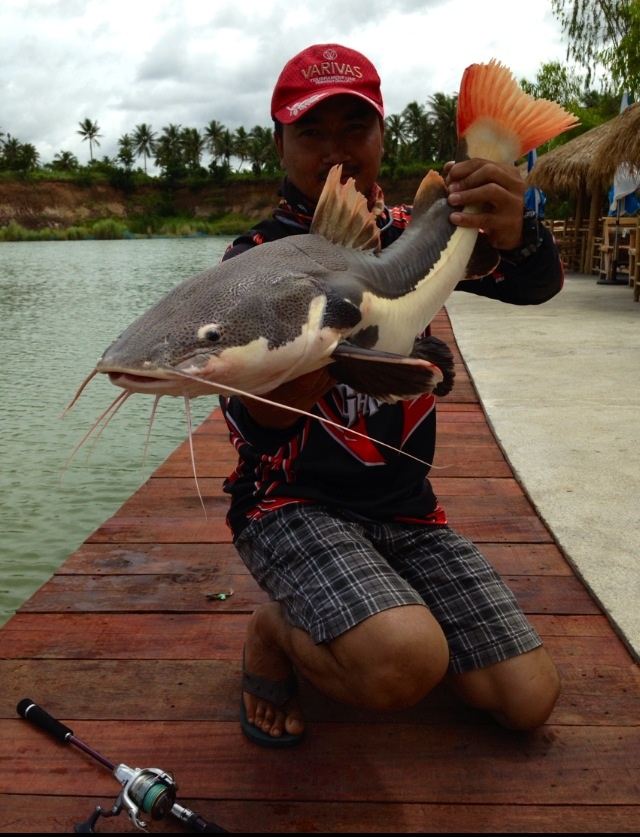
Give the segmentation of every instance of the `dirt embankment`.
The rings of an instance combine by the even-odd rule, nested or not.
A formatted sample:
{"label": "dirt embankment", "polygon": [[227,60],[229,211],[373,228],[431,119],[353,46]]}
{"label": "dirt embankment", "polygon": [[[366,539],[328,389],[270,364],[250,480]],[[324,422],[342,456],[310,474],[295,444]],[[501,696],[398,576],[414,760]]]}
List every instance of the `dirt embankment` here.
{"label": "dirt embankment", "polygon": [[[266,180],[257,182],[233,182],[220,186],[208,185],[197,189],[181,188],[173,194],[168,208],[166,193],[149,185],[130,194],[107,185],[80,186],[63,181],[51,181],[35,183],[0,182],[0,226],[6,226],[13,221],[28,229],[57,228],[62,229],[105,218],[127,219],[144,214],[166,214],[169,207],[175,215],[184,214],[203,219],[230,213],[238,213],[256,220],[268,215],[277,198],[278,180]],[[419,179],[408,181],[380,181],[388,203],[412,202]]]}
{"label": "dirt embankment", "polygon": [[272,204],[277,190],[277,180],[257,183],[237,183],[221,187],[207,186],[197,190],[181,188],[168,198],[166,192],[150,186],[128,193],[105,184],[81,186],[63,181],[48,181],[36,183],[0,182],[0,226],[5,226],[14,221],[27,229],[64,228],[106,218],[128,219],[143,214],[186,214],[201,218],[236,212],[252,217],[261,217]]}

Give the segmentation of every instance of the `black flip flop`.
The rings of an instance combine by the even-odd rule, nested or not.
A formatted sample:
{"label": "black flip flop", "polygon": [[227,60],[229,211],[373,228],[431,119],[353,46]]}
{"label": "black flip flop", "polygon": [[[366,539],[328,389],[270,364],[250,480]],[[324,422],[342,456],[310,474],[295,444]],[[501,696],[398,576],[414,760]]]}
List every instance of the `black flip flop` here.
{"label": "black flip flop", "polygon": [[[269,701],[279,707],[283,707],[297,692],[298,686],[296,676],[280,681],[273,681],[245,672],[244,651],[243,649],[242,682],[242,692],[248,692],[253,695]],[[287,749],[298,745],[304,739],[304,732],[296,735],[284,732],[279,736],[273,736],[248,721],[243,695],[241,693],[240,708],[240,722],[242,731],[248,739],[261,746],[274,749]]]}

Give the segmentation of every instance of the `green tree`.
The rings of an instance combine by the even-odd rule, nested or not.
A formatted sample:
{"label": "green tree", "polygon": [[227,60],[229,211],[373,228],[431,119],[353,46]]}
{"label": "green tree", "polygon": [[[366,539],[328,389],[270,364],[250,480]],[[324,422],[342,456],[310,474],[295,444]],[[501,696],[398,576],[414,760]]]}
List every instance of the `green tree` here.
{"label": "green tree", "polygon": [[225,126],[215,120],[211,120],[206,126],[204,130],[204,134],[207,145],[207,149],[212,156],[212,161],[214,165],[218,163],[220,156],[219,150],[221,138],[225,130]]}
{"label": "green tree", "polygon": [[183,152],[183,158],[186,165],[193,172],[200,170],[202,155],[206,149],[206,138],[195,128],[184,128],[181,134],[180,140]]}
{"label": "green tree", "polygon": [[77,157],[71,152],[62,150],[62,151],[56,153],[52,164],[51,168],[57,171],[67,171],[69,172],[77,170],[79,165]]}
{"label": "green tree", "polygon": [[3,142],[2,154],[0,158],[3,168],[7,170],[17,170],[20,153],[20,142],[9,133],[7,133],[6,138]]}
{"label": "green tree", "polygon": [[145,123],[141,123],[135,127],[132,139],[135,153],[137,157],[143,156],[145,175],[147,172],[147,160],[155,153],[155,134],[150,126]]}
{"label": "green tree", "polygon": [[231,170],[230,160],[235,154],[234,135],[226,128],[222,131],[216,146],[217,159],[222,158],[223,164],[227,170]]}
{"label": "green tree", "polygon": [[97,121],[93,122],[88,118],[86,118],[79,123],[80,129],[76,132],[82,136],[83,141],[89,141],[90,153],[90,161],[93,162],[93,146],[100,147],[100,143],[98,138],[103,136],[99,133],[100,129]]}
{"label": "green tree", "polygon": [[39,167],[39,154],[34,145],[27,143],[23,144],[16,138],[7,133],[6,138],[2,144],[2,152],[0,155],[0,168],[5,170],[26,173]]}
{"label": "green tree", "polygon": [[166,176],[174,179],[183,176],[185,172],[185,163],[183,151],[182,136],[182,126],[171,123],[163,128],[160,136],[155,144],[155,163],[163,172]]}
{"label": "green tree", "polygon": [[532,83],[524,79],[520,80],[520,85],[524,91],[536,98],[543,98],[553,100],[570,110],[576,107],[584,97],[584,79],[578,75],[575,69],[559,62],[551,62],[542,64],[536,75],[536,80]]}
{"label": "green tree", "polygon": [[432,149],[432,134],[431,125],[425,107],[414,101],[409,103],[402,112],[401,116],[404,121],[410,149],[410,160],[416,162],[423,162],[433,158]]}
{"label": "green tree", "polygon": [[635,98],[640,95],[640,0],[630,0],[624,31],[616,48],[610,46],[603,50],[602,61],[610,70],[613,79],[621,91],[627,91]]}
{"label": "green tree", "polygon": [[433,159],[444,162],[455,158],[457,143],[457,94],[449,95],[442,93],[437,93],[429,97],[427,115],[431,129],[431,137],[433,153]]}
{"label": "green tree", "polygon": [[385,118],[385,131],[384,138],[385,156],[388,163],[392,168],[403,160],[403,155],[407,145],[406,119],[400,114],[391,114]]}
{"label": "green tree", "polygon": [[587,70],[587,88],[591,83],[592,77],[596,69],[601,66],[609,72],[619,92],[626,90],[636,97],[640,91],[640,0],[552,0],[552,11],[562,24],[563,31],[568,37],[567,57],[572,58]]}
{"label": "green tree", "polygon": [[21,157],[20,162],[22,171],[31,171],[37,169],[39,164],[39,153],[33,144],[29,143],[26,143],[21,145]]}
{"label": "green tree", "polygon": [[605,88],[604,82],[602,91],[588,90],[585,86],[585,77],[578,74],[575,67],[569,67],[559,62],[542,63],[534,82],[523,79],[519,82],[524,91],[537,98],[544,98],[556,101],[580,119],[580,126],[551,140],[539,149],[539,153],[543,153],[564,143],[578,135],[609,120],[619,112],[620,96]]}
{"label": "green tree", "polygon": [[118,151],[117,158],[124,166],[127,171],[130,171],[134,160],[134,143],[131,137],[127,132],[123,136],[118,139]]}
{"label": "green tree", "polygon": [[239,159],[239,164],[238,169],[241,170],[249,155],[249,149],[250,135],[242,125],[233,134],[234,155]]}
{"label": "green tree", "polygon": [[251,164],[252,171],[257,177],[264,171],[275,173],[279,168],[279,159],[273,137],[273,129],[257,125],[248,133],[247,158]]}

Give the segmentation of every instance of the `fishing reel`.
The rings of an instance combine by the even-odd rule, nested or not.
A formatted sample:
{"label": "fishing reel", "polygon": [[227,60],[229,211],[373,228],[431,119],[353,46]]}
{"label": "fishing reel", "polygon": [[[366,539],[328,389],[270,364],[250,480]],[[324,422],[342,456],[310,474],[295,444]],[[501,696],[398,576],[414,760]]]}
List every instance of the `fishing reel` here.
{"label": "fishing reel", "polygon": [[149,816],[153,821],[171,816],[196,833],[228,833],[225,829],[213,822],[209,822],[195,812],[176,801],[177,785],[171,774],[156,768],[132,768],[122,763],[117,765],[74,735],[72,730],[26,697],[17,704],[17,712],[22,717],[48,733],[60,742],[73,745],[109,769],[123,787],[110,811],[98,806],[86,821],[75,826],[75,833],[95,833],[94,828],[100,817],[109,818],[120,814],[125,809],[133,825],[141,831],[147,831],[147,822],[142,816]]}
{"label": "fishing reel", "polygon": [[87,820],[75,826],[76,833],[95,833],[94,827],[101,816],[107,818],[119,815],[124,808],[133,824],[138,830],[146,831],[148,823],[141,818],[145,814],[156,820],[164,819],[171,813],[176,801],[177,784],[171,775],[157,768],[132,768],[123,763],[114,768],[113,774],[123,787],[112,808],[108,811],[98,806]]}

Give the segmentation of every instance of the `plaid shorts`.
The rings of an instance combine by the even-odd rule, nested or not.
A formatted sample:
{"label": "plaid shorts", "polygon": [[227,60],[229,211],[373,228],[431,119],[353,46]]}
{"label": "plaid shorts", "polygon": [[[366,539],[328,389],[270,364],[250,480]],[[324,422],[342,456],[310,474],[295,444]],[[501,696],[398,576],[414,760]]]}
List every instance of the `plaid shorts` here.
{"label": "plaid shorts", "polygon": [[329,642],[367,618],[389,608],[407,605],[426,605],[440,625],[449,643],[450,671],[461,673],[503,661],[542,645],[541,639],[527,620],[510,590],[474,545],[448,527],[354,521],[325,508],[309,504],[291,504],[251,523],[239,536],[235,545],[247,568],[272,600],[280,602],[291,624],[308,632],[315,643]]}

